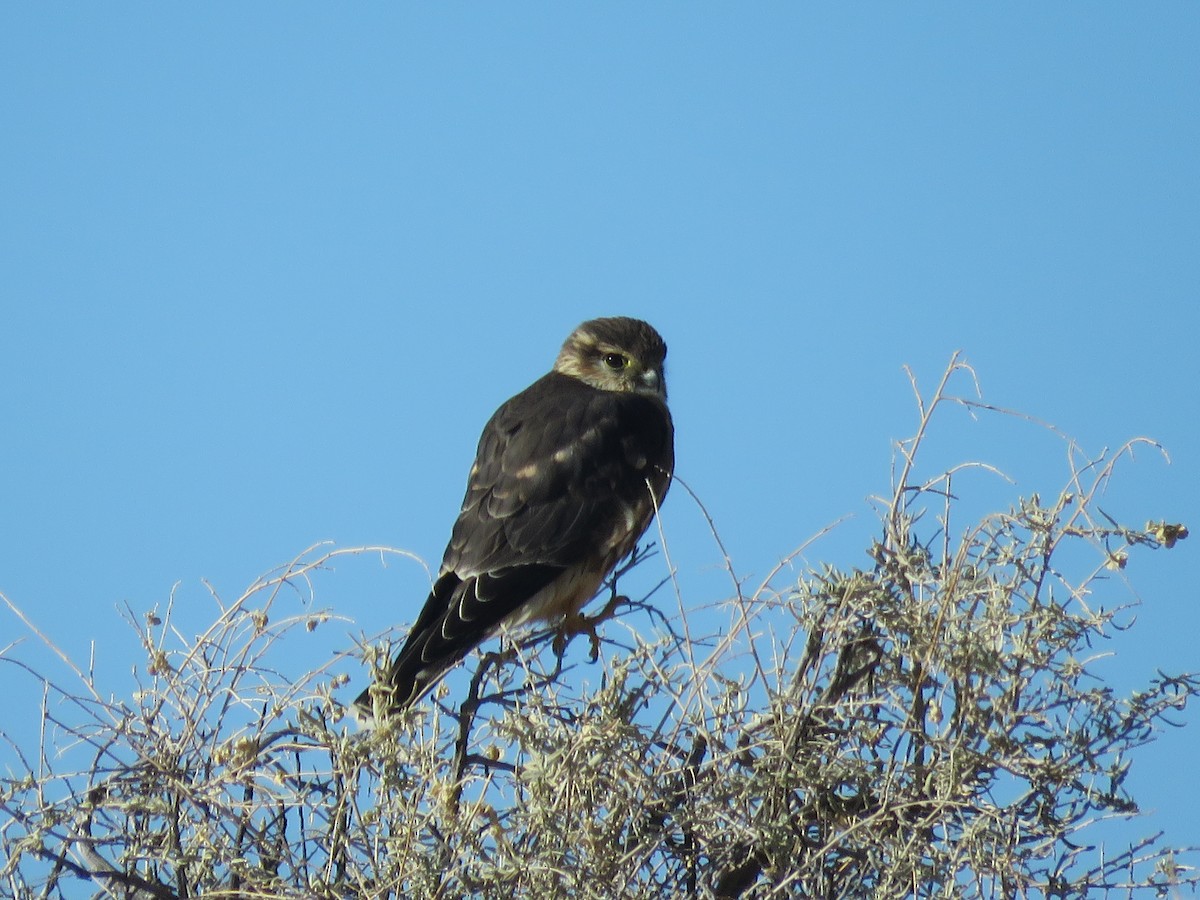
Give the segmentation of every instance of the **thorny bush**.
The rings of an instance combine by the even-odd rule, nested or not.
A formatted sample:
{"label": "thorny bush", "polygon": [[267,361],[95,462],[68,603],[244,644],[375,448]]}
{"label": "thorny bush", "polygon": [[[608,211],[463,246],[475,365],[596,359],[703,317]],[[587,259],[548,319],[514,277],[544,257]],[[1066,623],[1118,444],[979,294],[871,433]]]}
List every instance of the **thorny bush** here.
{"label": "thorny bush", "polygon": [[[1071,897],[1166,893],[1196,884],[1197,872],[1155,837],[1107,853],[1090,838],[1101,821],[1137,812],[1124,783],[1132,756],[1200,687],[1196,677],[1159,675],[1130,696],[1120,696],[1092,669],[1092,646],[1112,635],[1119,608],[1096,602],[1113,588],[1103,577],[1138,548],[1170,547],[1187,533],[1181,525],[1123,528],[1099,513],[1096,501],[1125,452],[1074,466],[1067,487],[1049,501],[1030,496],[953,536],[949,530],[954,471],[917,483],[915,457],[936,409],[949,401],[987,411],[982,403],[945,393],[950,376],[971,371],[955,358],[932,397],[921,402],[918,435],[899,445],[894,482],[866,568],[821,567],[780,588],[770,584],[726,600],[732,626],[715,635],[690,636],[684,615],[668,617],[611,590],[597,621],[609,620],[599,688],[582,690],[547,633],[507,637],[479,656],[463,698],[444,687],[397,722],[356,734],[334,692],[346,679],[327,666],[292,680],[280,673],[283,645],[331,616],[309,611],[276,622],[283,587],[302,585],[337,557],[381,548],[309,552],[253,586],[192,641],[171,628],[171,608],[134,623],[146,652],[141,688],[129,701],[104,700],[85,677],[83,693],[48,685],[44,739],[33,763],[2,780],[0,897],[77,897],[81,888],[123,898],[650,897]],[[90,747],[91,763],[76,773],[54,769],[55,751],[68,745]],[[357,655],[380,665],[387,648],[362,647]],[[620,644],[610,634],[637,618]]]}

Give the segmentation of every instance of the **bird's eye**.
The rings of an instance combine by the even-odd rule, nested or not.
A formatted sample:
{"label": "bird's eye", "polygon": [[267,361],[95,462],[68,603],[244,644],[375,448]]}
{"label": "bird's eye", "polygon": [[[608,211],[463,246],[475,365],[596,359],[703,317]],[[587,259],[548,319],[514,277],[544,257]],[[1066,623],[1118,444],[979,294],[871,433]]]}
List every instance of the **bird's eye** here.
{"label": "bird's eye", "polygon": [[606,366],[615,371],[620,371],[628,365],[628,360],[624,355],[617,353],[608,353],[603,356],[603,360]]}

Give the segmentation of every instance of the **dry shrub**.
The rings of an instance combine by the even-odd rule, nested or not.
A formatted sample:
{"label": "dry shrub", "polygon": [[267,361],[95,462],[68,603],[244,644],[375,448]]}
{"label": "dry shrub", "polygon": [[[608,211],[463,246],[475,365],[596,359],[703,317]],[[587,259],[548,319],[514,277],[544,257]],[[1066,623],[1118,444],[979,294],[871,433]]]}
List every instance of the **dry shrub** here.
{"label": "dry shrub", "polygon": [[[597,619],[606,621],[601,686],[581,690],[564,663],[548,633],[502,640],[477,657],[465,694],[444,688],[399,720],[366,735],[353,731],[333,690],[342,686],[330,665],[291,680],[284,675],[287,641],[330,616],[314,612],[276,620],[284,587],[301,587],[337,556],[386,550],[311,551],[251,587],[194,640],[172,629],[170,607],[135,624],[146,653],[141,689],[128,701],[103,700],[80,673],[87,690],[49,689],[44,739],[32,765],[2,782],[4,864],[0,897],[78,897],[82,885],[123,898],[232,897],[1074,897],[1176,892],[1197,882],[1195,871],[1155,837],[1107,852],[1091,837],[1106,819],[1131,817],[1138,807],[1124,785],[1133,754],[1200,688],[1196,677],[1158,675],[1141,690],[1120,697],[1089,661],[1096,643],[1113,635],[1118,609],[1095,601],[1113,589],[1102,577],[1135,550],[1169,547],[1187,534],[1181,526],[1122,527],[1098,512],[1096,501],[1131,444],[1106,459],[1076,462],[1064,491],[1045,501],[1033,495],[952,534],[953,482],[964,466],[918,483],[915,458],[938,408],[950,402],[988,411],[981,402],[946,393],[951,377],[974,375],[955,358],[932,397],[919,401],[921,428],[898,449],[891,495],[879,504],[879,534],[862,569],[823,567],[780,587],[783,567],[757,590],[724,601],[732,626],[715,635],[689,634],[685,616],[666,617],[613,591]],[[54,771],[55,752],[71,744],[89,748],[92,763],[76,772]],[[387,648],[362,647],[357,651],[379,666]]]}

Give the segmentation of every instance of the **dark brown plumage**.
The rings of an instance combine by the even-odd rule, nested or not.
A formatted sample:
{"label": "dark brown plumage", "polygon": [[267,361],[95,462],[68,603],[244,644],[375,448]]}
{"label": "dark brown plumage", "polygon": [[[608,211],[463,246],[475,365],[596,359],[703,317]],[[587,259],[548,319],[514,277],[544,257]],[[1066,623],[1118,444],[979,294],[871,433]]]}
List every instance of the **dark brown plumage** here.
{"label": "dark brown plumage", "polygon": [[[574,618],[646,529],[669,487],[674,462],[672,421],[667,407],[663,365],[667,347],[653,327],[639,320],[620,317],[591,320],[578,327],[566,340],[551,371],[502,405],[485,426],[468,481],[466,495],[435,584],[404,645],[387,671],[382,709],[395,712],[409,706],[433,686],[442,675],[501,625],[540,619]],[[371,716],[375,704],[369,689],[354,701],[361,712]]]}

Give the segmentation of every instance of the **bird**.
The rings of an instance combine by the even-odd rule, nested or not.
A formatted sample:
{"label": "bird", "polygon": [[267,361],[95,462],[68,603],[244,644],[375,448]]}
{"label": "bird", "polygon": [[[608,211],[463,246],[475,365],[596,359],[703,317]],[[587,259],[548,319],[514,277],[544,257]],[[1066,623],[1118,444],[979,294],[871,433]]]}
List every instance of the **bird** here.
{"label": "bird", "polygon": [[627,316],[588,320],[574,329],[563,344],[550,371],[500,406],[483,428],[461,508],[432,588],[401,649],[377,680],[353,702],[360,723],[397,714],[414,704],[473,649],[500,628],[544,620],[578,631],[584,623],[580,612],[618,563],[633,550],[666,497],[674,471],[674,425],[668,408],[664,368],[667,346],[650,324]]}

